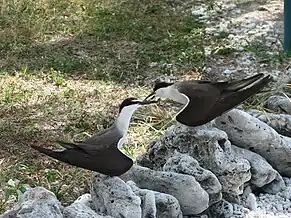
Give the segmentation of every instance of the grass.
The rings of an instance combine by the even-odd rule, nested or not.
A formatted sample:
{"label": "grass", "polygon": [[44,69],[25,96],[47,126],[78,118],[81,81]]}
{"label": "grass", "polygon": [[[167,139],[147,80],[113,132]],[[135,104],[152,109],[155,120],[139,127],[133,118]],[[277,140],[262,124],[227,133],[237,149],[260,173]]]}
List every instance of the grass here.
{"label": "grass", "polygon": [[266,45],[266,44],[263,40],[261,41],[253,41],[250,43],[245,47],[246,51],[250,52],[256,55],[256,56],[259,60],[259,63],[272,64],[279,63],[281,64],[289,58],[291,53],[289,52],[285,52],[281,49],[282,45],[281,45],[279,49],[277,44],[272,45],[271,47]]}
{"label": "grass", "polygon": [[53,69],[71,76],[84,75],[88,78],[122,82],[132,81],[133,76],[137,83],[143,83],[144,78],[150,73],[175,73],[203,66],[204,54],[202,39],[204,26],[197,18],[189,13],[180,14],[183,9],[177,10],[174,3],[159,1],[135,1],[131,0],[125,1],[89,1],[85,0],[63,1],[48,0],[40,1],[12,1],[7,1],[1,6],[0,25],[4,31],[0,31],[1,66],[2,72],[11,72],[18,71],[25,67],[28,72],[38,74],[39,71],[47,72]]}
{"label": "grass", "polygon": [[250,109],[256,109],[262,111],[273,113],[277,113],[274,111],[268,108],[266,108],[266,104],[268,100],[271,96],[278,95],[285,97],[290,100],[291,93],[291,89],[287,84],[291,82],[291,81],[287,81],[289,80],[287,72],[286,75],[281,75],[281,76],[277,82],[271,82],[266,89],[265,87],[261,92],[250,98],[245,102],[244,103],[243,108],[247,110]]}
{"label": "grass", "polygon": [[[204,25],[188,9],[199,2],[190,1],[130,0],[122,1],[100,0],[67,0],[21,0],[17,1],[5,0],[0,5],[0,130],[0,214],[11,207],[17,199],[18,194],[24,192],[27,187],[42,186],[54,192],[64,205],[68,205],[83,193],[88,192],[89,171],[67,165],[37,153],[30,148],[31,144],[51,148],[56,147],[54,140],[81,140],[88,134],[92,134],[111,125],[116,117],[119,103],[125,98],[133,96],[142,97],[149,93],[149,87],[158,76],[173,75],[188,79],[197,79],[204,66]],[[143,107],[135,113],[128,134],[128,142],[124,150],[134,158],[145,150],[150,141],[162,133],[172,123],[173,111],[166,103],[163,108],[156,105]],[[216,52],[221,55],[230,55],[233,51],[226,46],[219,46]],[[221,41],[228,35],[223,32],[216,40]]]}
{"label": "grass", "polygon": [[[160,1],[129,0],[125,1],[95,0],[91,1],[85,0],[58,1],[54,0],[22,0],[18,1],[6,0],[0,6],[0,132],[0,214],[15,204],[18,194],[25,191],[27,187],[43,186],[54,192],[64,205],[71,203],[82,193],[88,192],[89,171],[67,165],[39,154],[30,148],[31,144],[51,148],[56,147],[54,141],[58,139],[69,140],[79,140],[112,124],[117,114],[119,103],[125,98],[133,96],[140,97],[147,95],[149,90],[147,85],[151,85],[154,79],[162,75],[173,74],[196,78],[204,63],[203,35],[205,26],[186,10],[192,1],[180,3]],[[135,113],[128,136],[128,143],[124,150],[134,158],[145,149],[149,141],[163,132],[167,126],[171,124],[172,114],[168,108],[162,108],[154,105],[142,108]]]}
{"label": "grass", "polygon": [[[1,147],[0,154],[0,186],[3,191],[0,195],[3,195],[1,210],[3,210],[16,200],[15,195],[18,188],[6,186],[9,180],[19,180],[19,187],[28,184],[32,186],[43,186],[54,192],[63,203],[70,203],[82,193],[88,191],[88,185],[89,171],[69,166],[39,154],[29,147],[33,144],[51,148],[56,147],[54,141],[59,139],[66,140],[80,140],[86,137],[85,133],[90,134],[110,126],[116,117],[118,109],[118,103],[128,96],[145,96],[148,92],[144,87],[124,86],[113,83],[101,81],[64,79],[61,85],[55,81],[54,76],[11,76],[7,75],[1,77],[0,94],[0,128],[1,134],[0,143]],[[140,153],[145,151],[146,145],[157,135],[161,134],[163,126],[172,118],[168,110],[154,105],[142,108],[135,113],[128,135],[128,142],[125,151],[134,158]],[[53,172],[53,179],[46,178]],[[6,193],[10,193],[10,198],[4,197]]]}

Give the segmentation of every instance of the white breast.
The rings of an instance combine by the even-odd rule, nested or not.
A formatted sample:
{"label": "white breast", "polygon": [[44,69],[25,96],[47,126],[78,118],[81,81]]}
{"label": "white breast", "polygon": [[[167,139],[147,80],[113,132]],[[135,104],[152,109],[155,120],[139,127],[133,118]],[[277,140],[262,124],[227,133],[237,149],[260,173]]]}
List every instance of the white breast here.
{"label": "white breast", "polygon": [[190,101],[188,97],[184,94],[180,94],[184,97],[185,100],[186,98],[186,103],[176,115],[176,116],[182,112],[188,105]]}
{"label": "white breast", "polygon": [[130,123],[131,118],[133,114],[141,105],[135,104],[131,105],[124,108],[122,110],[119,114],[115,122],[115,125],[118,130],[122,135],[123,136],[119,141],[117,147],[118,145],[118,148],[122,147],[125,142],[127,134],[127,133]]}
{"label": "white breast", "polygon": [[126,138],[126,133],[119,141],[117,145],[117,147],[118,149],[122,147],[124,145]]}

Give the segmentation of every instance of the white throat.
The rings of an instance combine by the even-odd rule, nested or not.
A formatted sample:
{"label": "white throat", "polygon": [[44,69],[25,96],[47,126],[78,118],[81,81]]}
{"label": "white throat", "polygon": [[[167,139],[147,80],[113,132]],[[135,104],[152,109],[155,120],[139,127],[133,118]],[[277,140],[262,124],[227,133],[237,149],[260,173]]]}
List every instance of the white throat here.
{"label": "white throat", "polygon": [[188,99],[185,95],[181,93],[175,88],[174,83],[173,85],[163,88],[158,89],[156,92],[156,96],[167,98],[168,98],[174,101],[178,102],[182,104],[187,104],[189,100]]}
{"label": "white throat", "polygon": [[124,144],[127,133],[130,123],[131,118],[133,114],[141,105],[135,104],[131,105],[130,105],[123,108],[119,114],[115,122],[116,127],[120,132],[123,136],[120,140],[118,144],[118,148],[122,146]]}

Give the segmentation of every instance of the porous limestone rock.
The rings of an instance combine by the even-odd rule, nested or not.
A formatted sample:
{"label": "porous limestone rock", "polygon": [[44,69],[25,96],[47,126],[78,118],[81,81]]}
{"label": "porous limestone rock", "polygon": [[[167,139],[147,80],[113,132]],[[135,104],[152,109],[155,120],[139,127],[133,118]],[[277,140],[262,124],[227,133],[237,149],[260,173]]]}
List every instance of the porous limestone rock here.
{"label": "porous limestone rock", "polygon": [[276,175],[276,177],[271,183],[267,184],[263,187],[262,186],[262,191],[266,193],[272,194],[276,194],[286,189],[286,185],[281,175],[277,172]]}
{"label": "porous limestone rock", "polygon": [[63,213],[63,217],[66,218],[113,218],[112,216],[108,216],[102,215],[97,214],[95,211],[83,204],[78,203],[74,203],[64,209]]}
{"label": "porous limestone rock", "polygon": [[62,218],[63,216],[61,211],[62,207],[60,203],[57,199],[54,193],[42,187],[36,187],[34,188],[30,188],[21,196],[19,201],[15,208],[7,212],[0,216],[2,218],[38,218],[42,217],[49,218]]}
{"label": "porous limestone rock", "polygon": [[93,210],[93,205],[94,207],[90,194],[85,194],[81,196],[75,201],[75,202],[68,206],[64,208],[63,213],[63,217],[66,218],[112,218],[114,217],[97,214],[95,210]]}
{"label": "porous limestone rock", "polygon": [[240,197],[241,202],[240,200],[241,205],[242,205],[247,208],[253,211],[255,211],[259,208],[258,207],[255,195],[252,192],[251,186],[247,185],[244,190],[243,194]]}
{"label": "porous limestone rock", "polygon": [[109,215],[116,218],[124,218],[122,217],[131,218],[140,218],[142,213],[141,210],[141,200],[131,189],[129,185],[128,185],[122,180],[118,177],[112,177],[108,176],[95,172],[92,175],[92,182],[90,191],[92,199],[95,209],[98,213]]}
{"label": "porous limestone rock", "polygon": [[127,183],[131,188],[134,192],[136,194],[142,199],[142,218],[182,218],[182,211],[181,211],[179,203],[177,199],[171,195],[150,190],[146,189],[139,189],[133,181],[128,181]]}
{"label": "porous limestone rock", "polygon": [[[285,190],[278,194],[280,196],[283,198],[290,200],[291,200],[291,186],[288,186]],[[290,205],[291,207],[291,204]]]}
{"label": "porous limestone rock", "polygon": [[255,195],[253,193],[249,193],[249,194],[246,199],[246,207],[251,210],[254,211],[256,211],[258,207],[257,204]]}
{"label": "porous limestone rock", "polygon": [[94,206],[93,203],[91,195],[89,193],[85,193],[87,194],[84,194],[80,196],[76,199],[74,203],[78,203],[86,205],[86,206],[91,208],[92,210]]}
{"label": "porous limestone rock", "polygon": [[154,191],[145,189],[140,189],[137,187],[133,181],[128,181],[127,183],[131,188],[135,194],[141,198],[142,217],[143,218],[151,217],[152,218],[156,218],[157,210],[156,206],[155,197]]}
{"label": "porous limestone rock", "polygon": [[278,113],[282,113],[291,114],[291,103],[290,99],[289,99],[284,96],[272,96],[267,100],[266,107]]}
{"label": "porous limestone rock", "polygon": [[165,194],[166,193],[155,192],[155,198],[157,210],[157,218],[180,218],[183,216],[182,213],[179,203],[179,202],[176,198],[171,195]]}
{"label": "porous limestone rock", "polygon": [[120,177],[124,180],[127,181],[131,180],[135,182],[138,187],[144,189],[148,189],[171,195],[178,199],[182,211],[184,215],[193,214],[198,214],[202,212],[208,208],[209,204],[209,197],[206,191],[202,189],[199,183],[195,179],[195,178],[189,175],[180,174],[171,172],[155,171],[148,168],[142,167],[134,164],[132,168],[127,172]]}
{"label": "porous limestone rock", "polygon": [[226,133],[216,128],[209,127],[205,125],[197,127],[188,127],[181,124],[171,126],[167,129],[164,135],[160,137],[148,148],[148,152],[144,154],[137,159],[137,163],[140,165],[144,165],[156,170],[161,170],[169,158],[175,155],[175,150],[181,153],[186,154],[196,159],[201,167],[209,170],[215,174],[222,186],[222,191],[225,192],[237,195],[243,193],[243,184],[251,178],[249,162],[245,159],[237,157],[234,155],[231,149],[231,144],[227,137]]}
{"label": "porous limestone rock", "polygon": [[203,189],[209,194],[209,203],[210,205],[217,202],[222,199],[221,198],[222,196],[221,192],[222,188],[217,178],[212,172],[201,167],[197,161],[193,158],[186,154],[182,154],[178,152],[175,152],[175,155],[167,160],[167,161],[163,167],[164,171],[180,173],[188,175],[192,175],[200,184]]}
{"label": "porous limestone rock", "polygon": [[264,158],[257,154],[249,150],[238,147],[234,145],[232,145],[232,149],[236,156],[241,157],[246,159],[250,162],[251,168],[251,179],[250,181],[252,185],[256,187],[261,188],[264,186],[264,191],[270,193],[274,193],[274,189],[277,189],[277,193],[286,187],[282,177],[279,174]]}
{"label": "porous limestone rock", "polygon": [[243,206],[236,204],[232,204],[224,200],[212,205],[209,209],[211,215],[210,216],[210,217],[215,217],[232,218],[245,218],[244,210]]}
{"label": "porous limestone rock", "polygon": [[262,112],[258,110],[247,110],[247,114],[248,113],[262,121],[266,123],[280,134],[284,135],[285,136],[291,137],[291,115],[285,114],[277,114]]}
{"label": "porous limestone rock", "polygon": [[273,129],[265,123],[243,111],[237,109],[233,109],[227,113],[215,119],[214,124],[216,127],[226,132],[230,140],[236,145],[240,147],[248,149],[255,152],[259,154],[267,160],[281,175],[286,176],[291,176],[291,162],[290,158],[291,154],[291,140],[288,140],[288,138],[280,135]]}

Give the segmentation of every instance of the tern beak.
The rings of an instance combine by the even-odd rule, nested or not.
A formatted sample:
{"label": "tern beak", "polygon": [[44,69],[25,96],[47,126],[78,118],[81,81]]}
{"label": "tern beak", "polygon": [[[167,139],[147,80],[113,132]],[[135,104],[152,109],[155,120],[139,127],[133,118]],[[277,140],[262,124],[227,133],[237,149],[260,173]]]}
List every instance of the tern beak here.
{"label": "tern beak", "polygon": [[151,100],[147,100],[146,98],[138,104],[143,105],[151,104],[159,102],[157,101]]}
{"label": "tern beak", "polygon": [[155,92],[153,92],[147,96],[144,100],[144,101],[148,100],[152,100],[155,96]]}
{"label": "tern beak", "polygon": [[159,101],[155,101],[153,100],[155,97],[155,92],[153,92],[145,98],[140,104],[142,105],[156,103]]}

